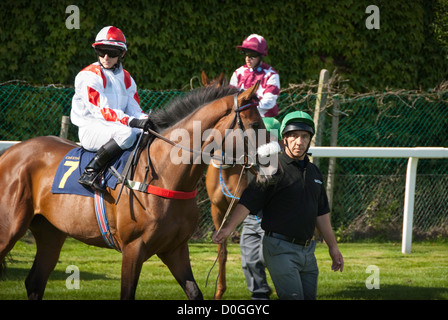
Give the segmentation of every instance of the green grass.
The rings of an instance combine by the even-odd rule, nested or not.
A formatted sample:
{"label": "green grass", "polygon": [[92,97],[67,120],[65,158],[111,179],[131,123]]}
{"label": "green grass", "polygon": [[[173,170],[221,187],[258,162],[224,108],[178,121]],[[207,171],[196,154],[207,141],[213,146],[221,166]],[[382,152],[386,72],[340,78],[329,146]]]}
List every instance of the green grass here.
{"label": "green grass", "polygon": [[[316,254],[320,270],[318,292],[318,298],[331,300],[340,299],[448,299],[448,244],[440,242],[413,243],[412,253],[407,255],[402,254],[400,245],[393,243],[341,243],[340,247],[345,259],[345,267],[343,273],[330,271],[331,261],[325,244],[317,244]],[[44,299],[118,299],[120,294],[120,278],[121,254],[113,250],[107,250],[86,245],[69,238],[63,248],[59,261],[48,282]],[[144,264],[136,294],[136,299],[166,300],[187,298],[167,268],[155,255]],[[0,299],[26,299],[24,281],[34,259],[35,244],[20,240],[12,251],[5,280],[0,282]],[[216,246],[208,243],[191,243],[190,248],[191,263],[196,280],[203,293],[205,299],[212,299],[218,270],[217,264],[212,271],[206,288],[205,286],[207,275],[216,258]],[[223,299],[250,299],[241,265],[239,246],[233,243],[229,248],[229,254],[227,266],[227,278],[228,288]],[[76,265],[80,271],[80,290],[66,288],[66,278],[71,275],[65,272],[68,265]],[[366,289],[366,280],[371,274],[365,272],[368,265],[376,265],[379,269],[379,289]],[[267,279],[273,288],[271,279]],[[277,298],[274,292],[272,298]]]}

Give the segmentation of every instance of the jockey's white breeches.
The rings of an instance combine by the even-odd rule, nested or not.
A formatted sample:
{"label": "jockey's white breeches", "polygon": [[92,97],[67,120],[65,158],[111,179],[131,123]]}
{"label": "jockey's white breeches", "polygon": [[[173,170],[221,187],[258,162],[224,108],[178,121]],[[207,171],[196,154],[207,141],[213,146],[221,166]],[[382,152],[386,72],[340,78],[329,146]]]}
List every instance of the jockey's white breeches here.
{"label": "jockey's white breeches", "polygon": [[80,142],[83,148],[90,151],[96,151],[111,139],[115,140],[122,150],[125,150],[129,148],[135,143],[137,136],[143,130],[136,128],[132,128],[120,123],[101,121],[97,121],[87,125],[83,126],[79,128],[79,136]]}

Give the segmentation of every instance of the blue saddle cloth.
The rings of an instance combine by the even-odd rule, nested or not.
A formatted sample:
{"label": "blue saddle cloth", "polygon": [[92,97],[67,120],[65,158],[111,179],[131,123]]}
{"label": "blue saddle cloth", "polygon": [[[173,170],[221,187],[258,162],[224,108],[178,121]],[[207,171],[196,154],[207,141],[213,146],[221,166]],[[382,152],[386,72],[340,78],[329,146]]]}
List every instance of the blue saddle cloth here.
{"label": "blue saddle cloth", "polygon": [[[93,189],[85,187],[77,182],[88,163],[92,160],[96,153],[88,151],[82,148],[76,148],[69,151],[60,163],[53,181],[51,192],[57,194],[73,194],[91,197],[94,197],[95,193]],[[125,165],[133,149],[129,149],[123,152],[121,157],[109,165],[115,167],[120,174],[123,170]],[[117,178],[111,174],[107,169],[103,177],[105,185],[114,190],[118,182]]]}

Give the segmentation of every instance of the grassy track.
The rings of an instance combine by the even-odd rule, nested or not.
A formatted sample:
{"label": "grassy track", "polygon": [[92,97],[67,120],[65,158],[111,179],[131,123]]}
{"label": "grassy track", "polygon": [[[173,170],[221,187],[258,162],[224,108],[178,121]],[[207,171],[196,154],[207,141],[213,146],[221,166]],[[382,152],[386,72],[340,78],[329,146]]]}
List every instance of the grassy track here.
{"label": "grassy track", "polygon": [[[389,243],[341,243],[340,247],[345,259],[345,271],[335,273],[330,270],[331,262],[325,244],[318,244],[316,252],[320,270],[318,294],[318,299],[448,299],[448,243],[438,242],[413,243],[412,254],[403,255],[399,244]],[[117,252],[85,245],[69,238],[64,246],[57,266],[48,283],[44,299],[119,299],[121,255]],[[137,291],[137,299],[152,299],[157,300],[186,299],[185,295],[164,264],[157,257],[153,257],[144,264]],[[35,247],[33,243],[19,241],[12,252],[5,281],[0,281],[0,299],[26,299],[24,281],[34,259]],[[216,257],[216,245],[206,243],[194,243],[189,246],[193,272],[206,300],[213,297],[218,269],[216,265],[212,271],[207,288],[205,286],[207,275]],[[250,299],[250,294],[247,289],[241,266],[239,246],[232,243],[229,248],[229,254],[227,271],[228,289],[224,296],[225,299]],[[68,265],[78,266],[80,273],[80,289],[67,289],[66,280],[72,273],[65,273]],[[379,273],[379,289],[366,289],[366,280],[373,273],[366,273],[366,268],[370,265],[378,266]],[[269,283],[273,287],[272,282],[269,277]],[[271,298],[278,298],[275,294]]]}

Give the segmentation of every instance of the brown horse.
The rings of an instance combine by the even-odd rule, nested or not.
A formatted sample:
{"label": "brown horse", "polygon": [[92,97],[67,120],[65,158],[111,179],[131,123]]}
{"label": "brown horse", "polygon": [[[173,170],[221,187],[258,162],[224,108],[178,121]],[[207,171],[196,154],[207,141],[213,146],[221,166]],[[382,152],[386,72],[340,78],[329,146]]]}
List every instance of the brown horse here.
{"label": "brown horse", "polygon": [[[0,158],[0,263],[4,261],[6,255],[29,228],[35,237],[37,251],[33,265],[25,282],[28,299],[42,299],[49,275],[57,263],[61,248],[67,236],[98,247],[107,247],[100,232],[95,216],[93,199],[83,196],[51,193],[51,187],[58,164],[69,150],[76,147],[74,143],[55,137],[37,137],[11,147]],[[156,253],[164,262],[190,299],[202,299],[202,294],[194,279],[189,259],[188,241],[197,226],[198,210],[195,199],[172,199],[127,189],[121,195],[119,202],[115,204],[120,188],[113,190],[107,188],[105,195],[105,208],[114,242],[122,253],[121,299],[135,299],[135,293],[143,262]],[[252,99],[257,89],[256,85],[238,96],[234,88],[220,87],[201,88],[174,101],[162,111],[154,112],[151,116],[158,132],[168,140],[176,129],[182,129],[193,135],[194,122],[201,124],[201,135],[208,129],[213,128],[223,135],[226,129],[237,127],[235,123],[241,123],[247,128],[256,127],[265,128],[257,108],[238,109]],[[189,192],[194,190],[207,165],[204,161],[174,164],[170,155],[183,151],[160,139],[155,139],[151,144],[145,142],[140,150],[140,158],[134,170],[133,181],[145,181],[148,177],[150,185],[171,190]],[[200,148],[204,149],[212,139],[208,137],[202,138]],[[190,142],[185,147],[191,149],[195,146]],[[194,158],[191,151],[189,157]]]}
{"label": "brown horse", "polygon": [[[211,206],[211,214],[216,230],[219,229],[223,221],[224,217],[230,206],[232,204],[232,211],[238,202],[236,198],[232,203],[233,197],[239,198],[248,184],[247,171],[245,170],[241,179],[240,178],[243,168],[241,165],[230,165],[222,164],[216,161],[209,164],[207,171],[205,184]],[[219,267],[218,278],[218,282],[215,294],[214,299],[221,299],[226,290],[226,272],[227,250],[227,242],[218,245],[218,263]],[[222,72],[219,77],[210,81],[205,72],[201,72],[201,81],[204,86],[214,86],[219,87],[225,85],[227,82]],[[220,185],[222,181],[223,186]]]}

